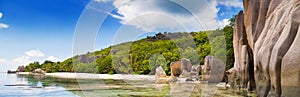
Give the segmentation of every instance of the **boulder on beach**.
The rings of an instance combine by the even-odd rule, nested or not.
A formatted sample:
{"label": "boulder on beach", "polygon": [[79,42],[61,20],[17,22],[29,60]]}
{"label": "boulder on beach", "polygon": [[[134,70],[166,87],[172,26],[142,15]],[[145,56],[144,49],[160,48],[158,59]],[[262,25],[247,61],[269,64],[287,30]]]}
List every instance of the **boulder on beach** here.
{"label": "boulder on beach", "polygon": [[183,70],[186,70],[187,72],[191,72],[191,69],[192,65],[189,59],[183,58],[181,60],[174,62],[173,61],[170,65],[171,71],[171,76],[175,76],[178,77],[182,74]]}
{"label": "boulder on beach", "polygon": [[46,72],[43,70],[39,68],[37,69],[35,69],[32,73],[32,74],[41,75],[45,75]]}
{"label": "boulder on beach", "polygon": [[161,67],[163,66],[160,66],[155,69],[156,71],[155,76],[156,80],[158,78],[165,78],[167,76],[163,68]]}
{"label": "boulder on beach", "polygon": [[17,70],[15,71],[18,72],[25,72],[25,66],[18,66]]}
{"label": "boulder on beach", "polygon": [[218,83],[222,81],[223,81],[225,72],[225,69],[226,65],[219,59],[213,56],[206,56],[205,59],[204,65],[205,64],[203,68],[204,70],[203,80],[206,80],[210,83]]}
{"label": "boulder on beach", "polygon": [[167,83],[171,80],[170,79],[166,74],[163,68],[161,67],[163,66],[160,66],[156,68],[155,79],[156,80],[155,83]]}
{"label": "boulder on beach", "polygon": [[180,78],[186,78],[191,79],[191,75],[190,72],[189,72],[185,70],[184,69],[179,77]]}

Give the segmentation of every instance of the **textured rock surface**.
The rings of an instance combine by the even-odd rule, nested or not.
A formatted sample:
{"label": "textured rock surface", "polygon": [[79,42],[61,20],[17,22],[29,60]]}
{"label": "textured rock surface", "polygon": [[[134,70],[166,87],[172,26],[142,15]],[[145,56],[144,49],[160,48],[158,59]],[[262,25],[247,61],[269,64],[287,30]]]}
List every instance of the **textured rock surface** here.
{"label": "textured rock surface", "polygon": [[193,65],[191,68],[191,72],[190,73],[191,77],[197,79],[195,80],[200,80],[201,70],[202,72],[201,66],[199,65]]}
{"label": "textured rock surface", "polygon": [[25,72],[25,66],[18,66],[17,70],[15,71],[18,72]]}
{"label": "textured rock surface", "polygon": [[156,79],[155,83],[169,83],[170,81],[170,79],[166,74],[163,68],[161,67],[163,66],[158,66],[160,67],[157,67],[155,71],[156,71],[155,76],[155,81]]}
{"label": "textured rock surface", "polygon": [[191,72],[191,69],[192,65],[190,61],[188,59],[184,58],[178,61],[174,62],[173,61],[170,65],[171,71],[171,76],[174,76],[179,77],[182,73],[183,70],[185,70],[189,72]]}
{"label": "textured rock surface", "polygon": [[164,70],[161,66],[157,67],[156,70],[155,77],[156,79],[161,78],[165,78],[167,76]]}
{"label": "textured rock surface", "polygon": [[35,74],[40,75],[45,75],[46,72],[43,70],[39,68],[37,69],[36,69],[31,73]]}
{"label": "textured rock surface", "polygon": [[[244,15],[242,11],[240,11],[238,15],[236,17],[234,33],[233,40],[234,51],[235,61],[234,66],[228,74],[234,74],[238,77],[233,79],[235,80],[230,80],[237,84],[233,84],[237,86],[235,87],[240,87],[240,86],[245,89],[247,88],[250,90],[251,90],[255,87],[254,74],[253,55],[251,47],[249,44],[250,41],[247,40],[247,36],[246,31],[244,24],[245,24],[244,21]],[[249,84],[251,86],[248,86],[248,82]],[[251,17],[247,17],[245,18],[249,18]],[[251,39],[254,37],[250,37]],[[231,76],[233,75],[229,75],[227,76]]]}
{"label": "textured rock surface", "polygon": [[204,71],[203,80],[207,80],[210,83],[218,83],[222,81],[224,77],[225,71],[225,69],[226,65],[219,59],[212,56],[207,56],[205,57],[204,68],[203,67]]}
{"label": "textured rock surface", "polygon": [[[300,95],[300,49],[300,37],[299,33],[300,13],[300,0],[244,0],[244,9],[245,13],[244,16],[244,20],[240,19],[240,13],[237,17],[235,31],[234,36],[239,36],[239,34],[245,34],[247,38],[246,40],[247,42],[245,45],[252,49],[246,49],[248,53],[248,58],[248,63],[246,62],[250,68],[245,70],[249,70],[249,78],[251,83],[251,75],[252,73],[251,66],[254,66],[254,72],[257,94],[264,97],[269,96],[282,96],[291,97]],[[236,60],[234,68],[241,68],[241,66],[247,66],[247,65],[241,65],[241,61],[247,60],[241,57],[245,57],[245,54],[241,54],[240,49],[240,37],[234,38],[234,39],[235,58]],[[245,26],[245,32],[242,31],[240,26]],[[241,78],[243,79],[247,79],[247,76]],[[244,25],[240,23],[244,21]],[[239,74],[244,75],[243,72]],[[252,61],[255,64],[251,64]],[[241,84],[245,84],[244,82]]]}

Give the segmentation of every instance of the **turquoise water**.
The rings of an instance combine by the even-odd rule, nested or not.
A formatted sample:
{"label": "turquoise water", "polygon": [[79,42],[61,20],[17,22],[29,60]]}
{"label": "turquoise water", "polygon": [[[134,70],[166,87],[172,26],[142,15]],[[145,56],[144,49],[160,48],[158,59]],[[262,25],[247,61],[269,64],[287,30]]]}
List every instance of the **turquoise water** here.
{"label": "turquoise water", "polygon": [[255,96],[244,91],[227,88],[218,88],[213,84],[209,85],[209,84],[188,82],[184,83],[177,83],[157,84],[152,80],[135,81],[133,80],[130,81],[126,80],[90,80],[92,79],[87,80],[65,79],[42,76],[22,75],[12,74],[0,73],[0,97],[108,97],[115,97],[142,96],[146,96],[150,97],[157,96],[159,97],[164,96],[180,96],[178,97],[187,96],[196,97],[203,96],[212,97],[245,96]]}
{"label": "turquoise water", "polygon": [[62,96],[67,97],[76,97],[78,96],[71,92],[66,90],[64,87],[57,85],[54,83],[47,83],[44,81],[40,81],[38,77],[34,78],[33,76],[29,77],[30,76],[18,75],[14,74],[0,73],[0,97],[34,97],[36,96],[41,97],[39,96],[56,97],[64,95]]}

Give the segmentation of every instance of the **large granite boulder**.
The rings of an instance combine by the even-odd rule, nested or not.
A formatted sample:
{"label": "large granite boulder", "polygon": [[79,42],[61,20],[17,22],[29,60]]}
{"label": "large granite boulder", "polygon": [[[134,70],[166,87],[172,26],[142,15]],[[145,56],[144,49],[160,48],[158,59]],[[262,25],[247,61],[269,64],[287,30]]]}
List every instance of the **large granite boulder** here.
{"label": "large granite boulder", "polygon": [[196,80],[200,80],[200,77],[202,69],[200,65],[193,65],[191,68],[190,76],[193,78],[198,79]]}
{"label": "large granite boulder", "polygon": [[[238,52],[235,56],[236,61],[234,68],[239,67],[237,71],[243,71],[239,73],[244,80],[248,77],[244,75],[248,72],[240,66],[245,66],[245,68],[249,73],[248,79],[251,80],[252,73],[250,72],[254,71],[254,75],[257,94],[259,96],[265,97],[268,96],[274,96],[279,97],[281,96],[292,97],[300,95],[300,77],[299,79],[300,71],[300,61],[298,61],[300,57],[300,37],[299,33],[300,13],[300,0],[244,0],[244,19],[237,18],[236,22],[236,26],[245,26],[245,32],[241,31],[239,27],[235,27],[235,31],[234,36],[240,34],[245,34],[247,43],[244,45],[249,46],[250,49],[245,49],[248,54],[242,54],[240,49],[244,46],[234,46],[235,54],[237,50]],[[245,65],[246,64],[241,65],[245,60],[249,62]],[[246,56],[248,56],[247,60],[241,58]],[[235,38],[234,41],[239,41],[239,38]],[[250,70],[252,66],[254,66],[254,70]],[[237,17],[241,17],[240,13]],[[237,45],[241,44],[233,42]],[[242,84],[246,84],[243,82],[242,80]],[[243,24],[240,22],[244,22]],[[247,69],[247,65],[249,69]],[[246,72],[244,74],[242,72]]]}
{"label": "large granite boulder", "polygon": [[156,71],[155,76],[156,82],[154,83],[167,83],[170,81],[170,77],[169,79],[165,72],[163,68],[161,67],[163,66],[160,66],[156,68]]}
{"label": "large granite boulder", "polygon": [[36,68],[33,72],[32,70],[32,74],[37,75],[45,75],[46,72],[43,70],[39,68],[37,70]]}
{"label": "large granite boulder", "polygon": [[233,42],[234,50],[234,56],[235,58],[234,67],[228,72],[225,74],[234,74],[232,75],[225,75],[228,76],[235,76],[238,78],[231,79],[229,79],[235,83],[231,85],[235,85],[235,87],[240,87],[246,89],[247,87],[250,91],[251,90],[255,87],[254,74],[253,55],[251,47],[248,42],[247,37],[246,30],[244,24],[244,15],[242,11],[240,11],[236,18],[234,30]]}
{"label": "large granite boulder", "polygon": [[182,58],[181,60],[174,62],[173,61],[170,65],[171,71],[171,76],[175,76],[178,77],[182,74],[183,70],[187,70],[185,71],[190,72],[191,70],[192,65],[190,61],[191,60],[185,59],[187,58]]}
{"label": "large granite boulder", "polygon": [[156,68],[155,78],[163,78],[167,76],[163,68],[161,67],[163,66],[160,66]]}
{"label": "large granite boulder", "polygon": [[224,77],[226,65],[219,59],[215,57],[211,56],[206,56],[205,59],[203,68],[204,70],[204,74],[202,79],[205,80],[206,80],[210,83],[218,83],[224,80]]}
{"label": "large granite boulder", "polygon": [[18,66],[17,70],[15,71],[18,72],[25,72],[25,66]]}

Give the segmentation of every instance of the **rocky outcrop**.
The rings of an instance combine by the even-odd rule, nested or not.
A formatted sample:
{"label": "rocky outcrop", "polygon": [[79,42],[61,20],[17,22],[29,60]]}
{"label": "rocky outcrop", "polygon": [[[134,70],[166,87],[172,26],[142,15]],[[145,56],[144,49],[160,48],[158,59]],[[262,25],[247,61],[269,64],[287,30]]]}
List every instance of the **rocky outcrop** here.
{"label": "rocky outcrop", "polygon": [[233,39],[234,53],[235,58],[234,67],[228,72],[227,73],[229,77],[233,77],[235,79],[229,79],[233,82],[230,83],[234,83],[236,84],[231,84],[235,87],[240,87],[246,89],[252,90],[255,87],[254,74],[253,55],[251,47],[248,42],[247,37],[246,30],[244,24],[244,15],[242,11],[240,11],[238,15],[236,17],[234,33]]}
{"label": "rocky outcrop", "polygon": [[[247,70],[249,70],[249,82],[251,82],[252,71],[254,71],[255,85],[258,96],[266,97],[267,96],[282,96],[291,97],[300,95],[300,77],[299,79],[300,71],[300,49],[300,36],[298,32],[300,31],[299,27],[300,19],[300,0],[244,0],[244,19],[241,19],[242,15],[241,13],[237,16],[234,36],[247,35],[243,37],[239,38],[234,38],[235,60],[234,68],[242,68],[237,70],[242,80],[244,79],[247,80]],[[245,45],[247,47],[248,45],[250,49],[244,49],[249,53],[243,54],[243,46],[244,45],[240,46],[240,39],[247,41]],[[245,27],[245,32],[240,28],[243,26]],[[251,70],[251,66],[255,66],[253,70]],[[246,64],[242,63],[245,61],[249,62]],[[242,59],[247,55],[246,59]],[[243,80],[241,84],[245,84]],[[246,66],[244,69],[241,66]]]}
{"label": "rocky outcrop", "polygon": [[160,66],[156,68],[155,78],[163,78],[167,76],[163,68],[161,67],[163,66]]}
{"label": "rocky outcrop", "polygon": [[204,70],[204,74],[202,78],[203,80],[207,80],[210,83],[218,83],[222,81],[223,81],[225,72],[226,65],[219,59],[212,56],[206,56],[205,59],[203,68]]}
{"label": "rocky outcrop", "polygon": [[157,67],[155,71],[156,71],[155,76],[156,82],[154,83],[168,83],[170,79],[169,79],[164,70],[162,67],[163,66],[158,66],[160,67]]}
{"label": "rocky outcrop", "polygon": [[192,65],[190,61],[191,60],[189,60],[185,58],[182,59],[178,61],[174,62],[173,61],[170,65],[171,71],[171,76],[175,76],[178,77],[182,74],[183,70],[188,71],[186,72],[191,72],[191,69]]}
{"label": "rocky outcrop", "polygon": [[44,70],[37,68],[39,69],[35,69],[35,70],[31,72],[31,74],[36,75],[45,75],[46,72]]}
{"label": "rocky outcrop", "polygon": [[191,68],[191,72],[190,73],[191,77],[197,80],[200,80],[200,77],[202,69],[200,65],[193,65]]}
{"label": "rocky outcrop", "polygon": [[25,66],[18,66],[17,70],[15,71],[18,72],[25,72]]}

